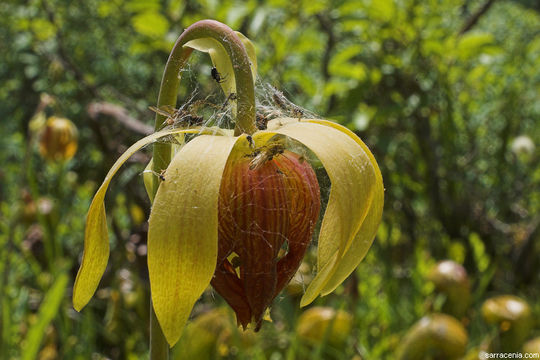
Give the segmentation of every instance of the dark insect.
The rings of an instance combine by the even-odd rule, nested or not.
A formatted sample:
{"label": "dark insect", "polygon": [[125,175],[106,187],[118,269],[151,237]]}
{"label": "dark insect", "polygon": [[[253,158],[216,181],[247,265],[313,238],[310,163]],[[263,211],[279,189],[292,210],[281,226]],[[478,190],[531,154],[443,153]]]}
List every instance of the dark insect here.
{"label": "dark insect", "polygon": [[289,109],[288,101],[282,93],[276,90],[273,94],[272,97],[277,106],[281,108],[283,110],[288,111]]}
{"label": "dark insect", "polygon": [[216,67],[212,67],[211,71],[211,75],[214,80],[218,83],[221,83],[225,81],[225,77],[220,74]]}
{"label": "dark insect", "polygon": [[247,135],[246,138],[246,139],[248,142],[250,147],[253,148],[255,147],[255,144],[251,135]]}
{"label": "dark insect", "polygon": [[205,119],[201,116],[190,114],[183,119],[183,121],[189,126],[198,126],[203,124],[204,120]]}
{"label": "dark insect", "polygon": [[287,100],[283,93],[277,90],[275,90],[272,96],[273,100],[279,108],[280,108],[285,111],[292,113],[293,116],[298,118],[299,121],[304,115],[304,113],[302,109],[294,104]]}
{"label": "dark insect", "polygon": [[155,172],[157,171],[152,170],[148,169],[150,170],[144,170],[143,173],[151,173],[155,176],[159,178],[161,182],[165,181],[165,176],[166,169],[161,170],[160,173]]}
{"label": "dark insect", "polygon": [[162,181],[165,181],[165,175],[164,177],[166,169],[164,169],[158,174],[158,178]]}
{"label": "dark insect", "polygon": [[304,115],[304,112],[300,108],[295,105],[293,105],[292,108],[292,114],[293,116],[298,118],[299,122]]}
{"label": "dark insect", "polygon": [[259,113],[257,113],[256,116],[256,127],[260,130],[266,130],[267,128],[268,119],[266,116]]}

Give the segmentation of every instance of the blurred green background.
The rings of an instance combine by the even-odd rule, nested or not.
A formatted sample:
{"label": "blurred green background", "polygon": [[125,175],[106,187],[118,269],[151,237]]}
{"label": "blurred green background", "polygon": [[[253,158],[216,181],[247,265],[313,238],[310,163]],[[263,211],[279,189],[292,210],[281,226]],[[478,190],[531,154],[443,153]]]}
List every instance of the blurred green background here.
{"label": "blurred green background", "polygon": [[[80,314],[71,307],[71,290],[82,252],[85,217],[91,198],[111,165],[127,147],[153,129],[153,115],[147,107],[156,103],[161,74],[174,40],[193,22],[207,18],[219,20],[249,37],[257,47],[260,81],[272,84],[298,105],[352,128],[368,145],[380,164],[386,188],[383,222],[371,250],[356,271],[335,293],[317,300],[311,314],[298,307],[298,294],[313,272],[313,256],[302,266],[304,277],[275,300],[271,313],[272,322],[266,322],[258,335],[235,331],[234,319],[221,298],[209,289],[193,311],[193,320],[173,354],[176,359],[396,359],[422,359],[477,358],[478,351],[524,351],[524,342],[540,335],[540,68],[540,4],[534,0],[181,1],[105,0],[71,1],[47,0],[5,1],[0,7],[0,359],[143,359],[148,357],[148,286],[146,264],[146,222],[150,208],[140,176],[150,157],[150,149],[136,154],[113,182],[106,199],[111,236],[111,259],[95,297]],[[78,128],[78,150],[69,161],[43,160],[38,148],[44,119],[53,115],[70,119]],[[183,73],[179,102],[185,101],[196,86],[201,95],[221,96],[211,77],[208,57],[197,56]],[[500,318],[489,315],[485,301],[497,295],[513,295]],[[436,262],[449,259],[458,273],[439,279]],[[424,323],[442,320],[442,330],[418,330]],[[423,350],[413,349],[416,335],[422,337]],[[447,354],[445,347],[459,348],[456,354]]]}

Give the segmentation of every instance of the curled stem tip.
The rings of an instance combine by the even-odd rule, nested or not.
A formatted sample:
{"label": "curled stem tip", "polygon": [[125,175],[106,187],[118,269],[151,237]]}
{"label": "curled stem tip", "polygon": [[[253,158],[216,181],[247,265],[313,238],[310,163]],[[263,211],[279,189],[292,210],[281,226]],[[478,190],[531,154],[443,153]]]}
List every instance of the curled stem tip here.
{"label": "curled stem tip", "polygon": [[[202,20],[193,24],[182,33],[174,45],[166,65],[162,80],[158,102],[158,105],[175,105],[179,82],[179,71],[184,65],[193,49],[183,47],[186,43],[192,40],[203,38],[212,38],[219,42],[225,49],[233,65],[236,86],[237,104],[237,114],[235,134],[246,133],[251,134],[256,131],[255,120],[255,96],[253,79],[251,71],[249,58],[244,45],[235,32],[225,24],[212,20]],[[156,128],[160,128],[165,118],[157,115],[156,120]]]}

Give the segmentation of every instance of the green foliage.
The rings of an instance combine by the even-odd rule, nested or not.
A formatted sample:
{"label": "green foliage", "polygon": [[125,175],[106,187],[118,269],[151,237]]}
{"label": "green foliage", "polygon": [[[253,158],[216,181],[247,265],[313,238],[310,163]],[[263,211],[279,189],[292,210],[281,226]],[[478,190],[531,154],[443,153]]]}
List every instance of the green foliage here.
{"label": "green foliage", "polygon": [[[248,352],[222,339],[214,353],[231,358],[279,359],[338,358],[391,359],[405,331],[424,315],[440,310],[441,302],[426,277],[433,263],[449,258],[463,264],[471,277],[474,301],[466,317],[470,350],[478,347],[491,334],[478,312],[484,299],[496,294],[515,294],[528,300],[536,318],[540,318],[539,290],[540,214],[540,14],[535,1],[497,1],[467,30],[465,26],[485,1],[346,0],[334,1],[188,1],[96,0],[82,1],[35,0],[24,2],[7,1],[0,4],[0,118],[0,213],[0,359],[19,359],[39,348],[38,358],[144,358],[147,352],[148,304],[145,246],[149,206],[140,175],[150,157],[142,152],[113,184],[105,205],[110,212],[111,260],[96,297],[81,314],[71,310],[70,289],[82,250],[85,216],[92,195],[115,158],[143,134],[126,127],[117,117],[91,113],[93,102],[109,102],[123,106],[129,115],[152,127],[153,115],[146,108],[156,103],[161,74],[170,48],[183,29],[199,19],[214,18],[242,32],[257,45],[260,81],[272,83],[295,103],[348,126],[362,137],[374,152],[382,171],[386,190],[384,219],[375,242],[364,263],[337,293],[320,299],[317,304],[346,310],[353,315],[353,328],[344,347],[337,349],[325,343],[316,348],[303,343],[294,332],[300,311],[296,299],[283,295],[274,305],[272,318]],[[79,149],[74,159],[63,165],[44,163],[38,156],[36,145],[39,135],[28,130],[43,92],[57,100],[44,108],[45,114],[63,116],[75,122],[79,130]],[[180,102],[185,101],[197,81],[200,94],[217,94],[219,90],[211,78],[209,60],[198,56],[183,74]],[[514,150],[514,138],[526,134],[535,146],[523,153]],[[224,302],[208,294],[201,299],[199,313]],[[538,323],[528,338],[539,335]],[[64,268],[70,279],[66,289]]]}
{"label": "green foliage", "polygon": [[24,348],[22,359],[27,360],[35,359],[38,353],[40,345],[45,334],[46,329],[49,324],[56,316],[67,286],[69,278],[64,272],[57,278],[52,286],[45,295],[38,314],[38,318],[35,324],[29,329],[27,337],[22,344],[28,344]]}

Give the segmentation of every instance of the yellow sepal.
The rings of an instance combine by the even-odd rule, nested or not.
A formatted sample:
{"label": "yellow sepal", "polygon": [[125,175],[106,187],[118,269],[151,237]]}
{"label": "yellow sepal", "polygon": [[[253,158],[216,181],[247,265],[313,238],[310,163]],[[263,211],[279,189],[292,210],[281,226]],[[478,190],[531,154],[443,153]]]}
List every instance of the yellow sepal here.
{"label": "yellow sepal", "polygon": [[104,200],[105,194],[113,177],[125,161],[137,151],[146,145],[164,136],[181,133],[198,133],[202,131],[201,129],[190,129],[186,130],[174,129],[157,132],[138,141],[126,150],[110,169],[105,179],[93,198],[87,215],[85,232],[84,251],[81,265],[76,278],[73,290],[73,305],[76,311],[80,311],[89,301],[95,292],[106,267],[109,255],[109,248],[108,231],[105,211]]}
{"label": "yellow sepal", "polygon": [[161,184],[156,195],[149,221],[148,242],[148,263],[152,300],[155,312],[168,343],[172,346],[177,342],[180,336],[194,304],[209,284],[215,269],[217,258],[218,220],[218,205],[219,191],[224,168],[235,143],[240,138],[203,135],[195,138],[188,143],[176,154],[166,171],[165,180]]}
{"label": "yellow sepal", "polygon": [[341,131],[353,139],[356,143],[362,147],[368,156],[375,171],[376,180],[374,197],[367,215],[353,241],[339,262],[338,267],[333,275],[323,289],[321,294],[324,296],[330,293],[342,283],[354,270],[363,259],[372,244],[378,229],[382,216],[384,201],[384,189],[382,175],[374,156],[364,142],[350,130],[338,124],[324,120],[312,120],[311,122],[329,126]]}
{"label": "yellow sepal", "polygon": [[[337,129],[328,122],[291,119],[275,119],[268,126],[269,131],[279,133],[290,137],[302,143],[312,151],[322,163],[331,181],[331,190],[328,204],[322,221],[318,244],[318,273],[308,287],[301,301],[301,306],[308,305],[320,294],[328,290],[330,281],[334,284],[336,280],[341,278],[350,269],[341,265],[342,259],[353,246],[356,253],[367,252],[372,242],[362,239],[358,242],[357,236],[371,208],[376,191],[377,177],[376,172],[366,147],[361,145],[347,133]],[[347,255],[349,265],[352,263]]]}

